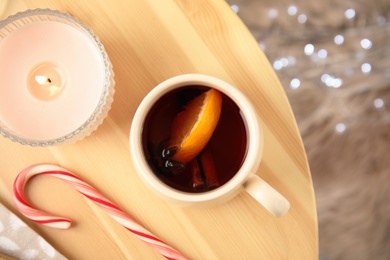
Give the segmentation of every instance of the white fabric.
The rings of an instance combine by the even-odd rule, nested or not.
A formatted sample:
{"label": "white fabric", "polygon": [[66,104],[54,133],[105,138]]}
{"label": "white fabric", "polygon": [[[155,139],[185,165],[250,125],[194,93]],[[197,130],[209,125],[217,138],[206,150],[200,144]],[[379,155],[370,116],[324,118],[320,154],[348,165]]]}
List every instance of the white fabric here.
{"label": "white fabric", "polygon": [[23,260],[32,259],[64,260],[67,259],[58,252],[45,240],[29,227],[20,219],[6,208],[5,206],[0,203],[0,253],[14,258]]}

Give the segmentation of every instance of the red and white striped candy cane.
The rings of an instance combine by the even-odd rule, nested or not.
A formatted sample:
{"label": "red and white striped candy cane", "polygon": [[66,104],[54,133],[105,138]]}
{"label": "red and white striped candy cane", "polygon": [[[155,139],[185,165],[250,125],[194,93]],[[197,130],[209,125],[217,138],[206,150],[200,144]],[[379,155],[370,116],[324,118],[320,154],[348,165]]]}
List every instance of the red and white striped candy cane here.
{"label": "red and white striped candy cane", "polygon": [[188,259],[173,248],[169,246],[140,225],[133,219],[120,209],[112,202],[106,198],[98,191],[75,175],[64,168],[55,165],[47,164],[37,164],[28,167],[20,172],[14,183],[13,196],[16,206],[21,213],[28,218],[40,224],[60,229],[68,229],[71,224],[71,220],[66,218],[56,216],[39,210],[34,208],[27,202],[24,190],[25,185],[29,179],[36,175],[48,175],[56,177],[64,181],[69,184],[83,195],[92,201],[128,230],[150,246],[159,253],[168,259]]}

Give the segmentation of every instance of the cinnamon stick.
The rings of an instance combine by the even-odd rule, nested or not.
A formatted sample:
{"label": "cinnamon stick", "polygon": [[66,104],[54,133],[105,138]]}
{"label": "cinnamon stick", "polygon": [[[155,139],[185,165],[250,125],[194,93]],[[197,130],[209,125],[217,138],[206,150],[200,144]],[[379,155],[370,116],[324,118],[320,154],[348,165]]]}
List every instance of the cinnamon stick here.
{"label": "cinnamon stick", "polygon": [[201,170],[199,166],[197,158],[195,158],[190,162],[191,174],[192,172],[193,188],[196,190],[201,190],[205,189],[206,185],[203,179]]}
{"label": "cinnamon stick", "polygon": [[200,155],[200,159],[201,165],[208,189],[213,189],[219,186],[219,182],[212,155],[208,149],[204,149]]}

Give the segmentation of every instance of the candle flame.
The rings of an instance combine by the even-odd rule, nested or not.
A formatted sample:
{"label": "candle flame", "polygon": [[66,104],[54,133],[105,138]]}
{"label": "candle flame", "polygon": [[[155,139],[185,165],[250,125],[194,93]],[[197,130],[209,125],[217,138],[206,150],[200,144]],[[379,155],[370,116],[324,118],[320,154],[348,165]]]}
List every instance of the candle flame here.
{"label": "candle flame", "polygon": [[42,85],[45,84],[51,83],[51,82],[50,78],[49,78],[45,76],[35,76],[35,79],[37,83]]}

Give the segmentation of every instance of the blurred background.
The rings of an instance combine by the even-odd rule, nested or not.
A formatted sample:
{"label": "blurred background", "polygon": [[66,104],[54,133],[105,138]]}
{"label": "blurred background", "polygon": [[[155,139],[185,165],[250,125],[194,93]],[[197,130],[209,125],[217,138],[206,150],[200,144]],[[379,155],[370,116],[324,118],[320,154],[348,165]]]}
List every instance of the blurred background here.
{"label": "blurred background", "polygon": [[282,1],[262,0],[226,0],[247,26],[265,53],[276,72],[287,94],[299,127],[308,157],[316,196],[319,226],[320,260],[351,259],[390,259],[390,75],[390,0],[353,1],[337,0],[312,1],[308,0],[286,0]]}

